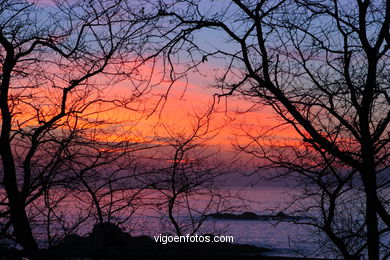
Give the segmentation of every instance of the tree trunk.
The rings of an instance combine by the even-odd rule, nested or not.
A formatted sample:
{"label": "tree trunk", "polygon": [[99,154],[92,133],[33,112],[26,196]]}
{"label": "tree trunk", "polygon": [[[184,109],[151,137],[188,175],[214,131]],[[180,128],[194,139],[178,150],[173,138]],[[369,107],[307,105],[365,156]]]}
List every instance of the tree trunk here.
{"label": "tree trunk", "polygon": [[25,196],[18,190],[18,186],[16,174],[16,168],[12,152],[11,145],[10,136],[12,124],[12,114],[8,102],[9,97],[8,96],[10,85],[10,81],[13,68],[16,62],[14,55],[14,51],[13,47],[4,36],[0,32],[0,43],[7,51],[6,59],[3,64],[2,73],[2,78],[0,86],[0,100],[1,120],[0,153],[2,161],[4,174],[3,179],[3,184],[8,197],[10,212],[10,217],[13,227],[15,237],[17,242],[22,246],[24,250],[34,253],[38,250],[38,246],[33,236],[29,221],[25,209]]}
{"label": "tree trunk", "polygon": [[369,162],[373,161],[369,157],[366,161],[365,169],[361,172],[366,198],[366,214],[365,219],[367,227],[367,242],[368,256],[370,260],[379,260],[379,241],[378,222],[377,213],[378,209],[377,202],[377,183],[376,177],[375,166]]}
{"label": "tree trunk", "polygon": [[379,260],[379,242],[378,223],[377,216],[376,195],[376,191],[375,186],[370,184],[366,186],[366,212],[367,234],[367,241],[368,255],[370,260]]}
{"label": "tree trunk", "polygon": [[176,235],[181,236],[182,234],[181,230],[178,223],[177,222],[173,214],[173,209],[175,204],[176,196],[177,195],[173,195],[173,197],[169,199],[168,206],[168,214],[169,218],[175,229],[176,233]]}
{"label": "tree trunk", "polygon": [[25,202],[23,197],[17,187],[15,167],[13,160],[12,154],[10,152],[9,143],[8,145],[1,142],[0,144],[2,148],[1,156],[2,158],[4,173],[4,186],[9,200],[10,216],[14,231],[14,234],[18,243],[22,246],[24,250],[31,252],[35,252],[38,250],[38,246],[33,236],[29,221],[25,209]]}

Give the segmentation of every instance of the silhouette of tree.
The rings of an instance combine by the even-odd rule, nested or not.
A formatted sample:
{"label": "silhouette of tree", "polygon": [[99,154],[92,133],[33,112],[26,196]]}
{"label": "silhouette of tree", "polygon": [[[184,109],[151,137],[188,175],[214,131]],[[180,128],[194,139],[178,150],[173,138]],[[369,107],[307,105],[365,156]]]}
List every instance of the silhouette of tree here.
{"label": "silhouette of tree", "polygon": [[[171,27],[160,35],[162,49],[158,53],[167,58],[167,67],[173,80],[196,68],[201,70],[202,64],[208,62],[223,68],[217,75],[215,87],[220,90],[219,97],[239,94],[260,106],[266,105],[272,108],[283,122],[294,130],[299,138],[280,148],[277,156],[264,147],[263,142],[255,152],[275,166],[282,166],[315,181],[329,204],[320,209],[326,210],[321,228],[329,229],[327,234],[345,258],[352,258],[358,254],[367,254],[370,259],[387,258],[382,242],[390,226],[388,203],[383,191],[389,184],[385,175],[389,164],[389,123],[390,119],[389,92],[390,1],[309,1],[304,0],[258,1],[205,1],[190,0],[168,2],[158,1],[161,17],[160,24]],[[364,239],[358,250],[349,244],[347,236],[333,233],[342,222],[333,217],[335,204],[342,189],[354,189],[358,194],[363,196],[364,220],[352,235],[354,239]],[[184,71],[175,67],[175,61],[188,65]],[[202,41],[201,33],[213,38],[207,39],[208,45]],[[360,184],[346,185],[357,176]],[[218,41],[217,37],[222,37],[225,42]],[[309,164],[307,156],[314,160]]]}
{"label": "silhouette of tree", "polygon": [[[122,126],[117,126],[114,135],[111,123],[108,128],[105,121],[99,120],[78,123],[69,131],[63,153],[53,157],[60,162],[53,164],[52,160],[42,163],[52,168],[47,167],[41,171],[48,176],[44,179],[38,178],[34,186],[36,190],[42,190],[42,195],[33,201],[29,207],[30,215],[35,216],[30,220],[34,234],[39,234],[43,229],[45,241],[49,247],[57,246],[67,235],[77,233],[83,234],[95,223],[114,223],[121,226],[128,221],[139,206],[139,201],[143,188],[133,181],[138,169],[140,158],[136,155],[137,151],[150,148],[147,142],[143,143],[132,142],[134,135],[124,136]],[[62,142],[56,135],[52,142]],[[44,156],[53,159],[48,154]],[[121,138],[125,141],[117,141]],[[34,168],[40,167],[34,164]]]}
{"label": "silhouette of tree", "polygon": [[[213,128],[213,116],[209,110],[205,115],[189,115],[188,118],[192,118],[192,126],[183,128],[174,125],[170,126],[165,122],[156,132],[156,138],[162,145],[155,150],[145,173],[138,178],[145,186],[154,189],[155,199],[152,204],[163,217],[163,221],[167,216],[168,224],[165,230],[171,233],[172,229],[178,236],[189,234],[194,235],[200,231],[209,214],[237,210],[238,206],[231,202],[234,198],[237,202],[238,195],[223,189],[223,182],[234,169],[234,162],[220,156],[219,150],[210,145],[210,141],[217,136],[223,127],[223,124]],[[165,221],[161,223],[166,226]]]}
{"label": "silhouette of tree", "polygon": [[[147,40],[149,21],[138,11],[140,7],[121,0],[97,1],[56,1],[45,7],[45,3],[36,4],[31,1],[1,1],[0,6],[0,99],[1,121],[0,151],[1,165],[1,201],[2,235],[14,241],[29,253],[38,250],[37,235],[33,230],[33,225],[45,220],[49,245],[54,240],[50,238],[56,230],[62,227],[65,232],[70,232],[80,225],[88,215],[80,215],[74,225],[70,225],[63,216],[67,209],[64,205],[71,194],[68,187],[87,189],[93,199],[98,218],[102,221],[105,214],[99,196],[101,188],[110,188],[110,195],[120,191],[116,185],[122,180],[118,172],[124,169],[130,170],[131,160],[126,162],[124,158],[133,150],[141,147],[129,138],[123,140],[117,131],[127,131],[129,127],[118,130],[115,126],[125,125],[113,118],[105,119],[104,113],[119,107],[136,110],[141,107],[132,108],[133,100],[142,95],[142,89],[136,84],[134,93],[127,98],[112,99],[106,95],[105,88],[121,80],[128,79],[136,74],[137,66],[144,61],[140,60],[138,53]],[[110,167],[110,176],[99,179],[90,177],[98,171],[102,172]],[[111,201],[109,213],[115,211]],[[54,220],[57,226],[52,230]],[[104,137],[103,128],[106,132]]]}

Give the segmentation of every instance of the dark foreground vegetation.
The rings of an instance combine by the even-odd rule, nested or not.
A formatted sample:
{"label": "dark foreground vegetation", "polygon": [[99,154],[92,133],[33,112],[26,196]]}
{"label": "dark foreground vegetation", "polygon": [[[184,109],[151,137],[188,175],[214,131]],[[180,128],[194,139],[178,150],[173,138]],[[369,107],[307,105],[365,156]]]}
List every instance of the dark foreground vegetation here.
{"label": "dark foreground vegetation", "polygon": [[32,254],[26,251],[20,251],[3,247],[0,248],[1,259],[20,260],[29,257],[32,259],[130,259],[169,259],[198,258],[211,257],[215,259],[297,259],[289,257],[277,257],[263,256],[262,254],[273,250],[250,245],[223,243],[173,243],[163,244],[155,242],[153,238],[146,236],[141,236],[133,237],[128,233],[124,232],[116,225],[108,223],[97,224],[87,236],[83,237],[73,234],[66,237],[61,244],[55,247],[39,251]]}

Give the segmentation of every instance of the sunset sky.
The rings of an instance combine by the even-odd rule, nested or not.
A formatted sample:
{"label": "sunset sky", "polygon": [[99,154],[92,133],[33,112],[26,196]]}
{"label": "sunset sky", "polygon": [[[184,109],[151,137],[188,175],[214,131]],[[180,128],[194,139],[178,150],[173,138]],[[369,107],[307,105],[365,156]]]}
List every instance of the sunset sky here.
{"label": "sunset sky", "polygon": [[[245,101],[236,96],[218,98],[215,94],[221,91],[215,88],[216,78],[223,74],[227,61],[223,59],[213,58],[197,67],[197,71],[191,70],[173,83],[164,73],[164,68],[161,60],[157,60],[152,73],[151,64],[147,64],[138,68],[131,77],[135,78],[141,83],[140,90],[146,92],[135,98],[134,83],[127,79],[110,82],[102,75],[95,76],[90,82],[94,81],[100,89],[98,94],[91,90],[90,99],[102,96],[107,100],[120,100],[120,108],[105,103],[92,106],[86,111],[87,117],[97,120],[107,120],[118,125],[115,129],[116,133],[110,138],[112,141],[130,138],[137,141],[154,139],[156,135],[163,136],[167,134],[164,127],[172,129],[181,134],[190,134],[194,123],[194,117],[206,115],[214,103],[214,108],[211,116],[210,125],[211,130],[219,129],[219,134],[206,142],[211,145],[218,145],[226,151],[233,150],[232,144],[239,143],[243,145],[249,141],[245,131],[255,136],[263,133],[282,123],[269,107],[261,107],[255,103]],[[212,52],[219,49],[234,51],[238,47],[226,40],[226,38],[222,33],[211,29],[206,29],[196,34],[195,40],[199,46]],[[297,136],[291,127],[280,126],[267,134],[275,140],[274,144],[292,142]],[[58,100],[61,96],[61,88],[54,89],[49,86],[35,96],[42,95],[41,104],[59,104]],[[174,69],[180,72],[185,70],[189,56],[184,52],[179,55]],[[50,68],[57,79],[52,79],[53,82],[61,87],[66,85],[66,72],[56,76],[55,68]],[[50,0],[33,0],[39,8],[49,8],[54,3]],[[133,64],[123,64],[128,70],[132,72]],[[50,115],[50,105],[41,107]],[[167,93],[167,98],[160,98]],[[200,8],[208,8],[207,5]],[[166,91],[170,87],[169,93]],[[102,111],[97,114],[96,111]]]}

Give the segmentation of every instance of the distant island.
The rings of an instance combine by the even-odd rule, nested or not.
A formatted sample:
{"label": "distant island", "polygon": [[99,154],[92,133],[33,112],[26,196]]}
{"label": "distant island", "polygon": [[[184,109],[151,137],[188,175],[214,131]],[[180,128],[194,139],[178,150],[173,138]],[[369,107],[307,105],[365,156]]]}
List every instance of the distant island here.
{"label": "distant island", "polygon": [[305,220],[309,220],[313,218],[306,216],[294,216],[288,215],[282,212],[278,212],[277,214],[273,215],[259,215],[255,213],[251,212],[246,212],[239,214],[227,213],[223,213],[209,214],[208,217],[215,219],[237,220],[252,220],[269,221],[267,220],[276,221],[286,221],[291,222]]}

